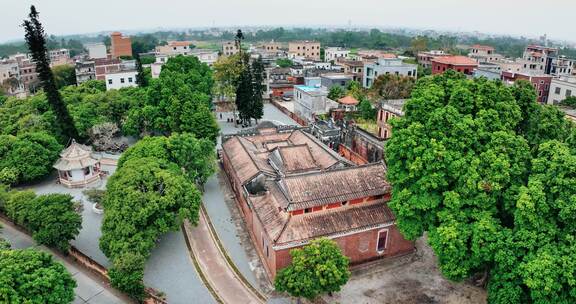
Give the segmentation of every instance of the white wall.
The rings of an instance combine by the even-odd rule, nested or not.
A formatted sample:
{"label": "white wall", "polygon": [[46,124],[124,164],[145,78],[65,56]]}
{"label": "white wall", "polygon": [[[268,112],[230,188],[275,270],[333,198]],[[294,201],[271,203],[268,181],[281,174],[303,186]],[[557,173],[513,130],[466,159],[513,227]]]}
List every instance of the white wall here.
{"label": "white wall", "polygon": [[107,90],[124,88],[125,87],[133,87],[137,86],[136,81],[136,77],[137,71],[127,71],[123,72],[108,74],[106,76],[106,86]]}
{"label": "white wall", "polygon": [[89,44],[84,47],[88,50],[89,58],[95,59],[106,58],[107,58],[107,54],[106,47],[103,43],[99,43],[95,44]]}
{"label": "white wall", "polygon": [[568,97],[567,95],[576,96],[576,78],[572,77],[570,78],[552,79],[550,87],[549,96],[547,100],[547,104],[557,104],[562,101]]}

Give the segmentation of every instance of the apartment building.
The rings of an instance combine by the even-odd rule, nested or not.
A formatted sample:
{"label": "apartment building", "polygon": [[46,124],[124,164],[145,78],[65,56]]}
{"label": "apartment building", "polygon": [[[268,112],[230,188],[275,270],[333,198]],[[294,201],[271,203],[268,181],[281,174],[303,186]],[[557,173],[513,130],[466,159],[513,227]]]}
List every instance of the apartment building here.
{"label": "apartment building", "polygon": [[51,50],[49,51],[50,65],[52,67],[60,65],[65,65],[74,63],[72,62],[70,58],[70,53],[68,49],[62,48],[63,49]]}
{"label": "apartment building", "polygon": [[240,50],[236,44],[235,41],[227,41],[222,44],[222,54],[225,56],[230,56],[239,53]]}
{"label": "apartment building", "polygon": [[469,55],[467,56],[473,59],[478,63],[482,63],[497,62],[505,58],[502,55],[495,53],[495,49],[491,46],[481,45],[476,44],[476,45],[471,46]]}
{"label": "apartment building", "polygon": [[565,99],[572,96],[576,96],[576,76],[562,76],[560,77],[551,79],[550,89],[549,94],[547,101],[548,104],[553,104],[557,105],[558,104]]}
{"label": "apartment building", "polygon": [[108,73],[105,75],[106,89],[108,90],[115,89],[119,89],[129,87],[133,87],[137,86],[136,80],[137,70],[120,70],[122,71]]}
{"label": "apartment building", "polygon": [[533,86],[537,93],[537,101],[543,103],[547,103],[549,95],[551,83],[553,77],[550,75],[534,72],[525,72],[515,73],[506,71],[502,71],[502,80],[509,83],[513,83],[519,80],[525,80],[530,82]]}
{"label": "apartment building", "polygon": [[296,115],[303,119],[307,121],[314,121],[314,117],[319,114],[325,114],[326,112],[327,99],[328,91],[320,86],[300,85],[296,85],[294,88],[294,111]]}
{"label": "apartment building", "polygon": [[294,41],[289,43],[288,52],[289,58],[293,59],[299,57],[308,58],[316,60],[320,60],[320,49],[321,47],[320,42],[314,41]]}
{"label": "apartment building", "polygon": [[166,45],[158,46],[157,46],[155,50],[156,54],[158,54],[170,56],[182,55],[186,56],[190,54],[191,50],[192,50],[191,45],[193,45],[192,42],[188,41],[169,41]]}
{"label": "apartment building", "polygon": [[554,59],[558,56],[558,49],[542,46],[534,45],[530,45],[525,48],[522,58],[517,60],[523,65],[523,72],[534,73],[551,74],[552,68],[552,63]]}
{"label": "apartment building", "polygon": [[384,75],[388,74],[405,76],[417,78],[417,64],[412,64],[404,63],[402,59],[396,58],[379,58],[376,63],[369,63],[365,64],[364,68],[363,81],[363,86],[366,88],[370,88],[374,82],[376,78],[380,75]]}
{"label": "apartment building", "polygon": [[353,76],[353,80],[358,82],[363,84],[363,80],[364,68],[365,63],[361,61],[349,60],[341,60],[337,63],[343,67],[343,72],[347,74],[352,74]]}
{"label": "apartment building", "polygon": [[330,47],[325,49],[325,56],[324,61],[327,62],[331,62],[335,63],[339,61],[339,60],[343,60],[348,59],[350,52],[348,49],[346,49],[338,47]]}
{"label": "apartment building", "polygon": [[81,60],[77,61],[76,60],[75,66],[76,80],[77,84],[81,84],[87,81],[96,79],[96,75],[95,62],[92,60],[79,61]]}

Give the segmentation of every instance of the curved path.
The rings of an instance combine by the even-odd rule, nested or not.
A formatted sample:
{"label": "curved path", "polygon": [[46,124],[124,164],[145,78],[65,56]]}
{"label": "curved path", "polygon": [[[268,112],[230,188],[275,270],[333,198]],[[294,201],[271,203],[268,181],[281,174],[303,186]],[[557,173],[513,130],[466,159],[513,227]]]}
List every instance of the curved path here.
{"label": "curved path", "polygon": [[260,304],[266,302],[266,298],[249,285],[249,283],[234,270],[226,256],[222,251],[218,244],[218,240],[209,226],[203,207],[199,214],[199,220],[198,225],[194,227],[187,221],[183,224],[185,236],[190,247],[192,257],[195,261],[204,280],[208,284],[210,289],[219,302],[229,304]]}

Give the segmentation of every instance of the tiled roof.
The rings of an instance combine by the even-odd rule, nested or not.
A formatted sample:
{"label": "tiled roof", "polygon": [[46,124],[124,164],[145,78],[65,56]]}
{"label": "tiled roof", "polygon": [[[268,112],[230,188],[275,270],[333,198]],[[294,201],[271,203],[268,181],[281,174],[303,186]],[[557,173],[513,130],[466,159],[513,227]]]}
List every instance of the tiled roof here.
{"label": "tiled roof", "polygon": [[432,62],[435,62],[443,64],[456,65],[471,65],[476,66],[478,65],[476,61],[466,56],[440,56],[442,57],[437,57],[432,59]]}
{"label": "tiled roof", "polygon": [[344,97],[339,99],[338,102],[338,103],[346,105],[356,105],[360,102],[352,96],[350,95]]}
{"label": "tiled roof", "polygon": [[335,234],[348,232],[365,228],[371,228],[385,224],[392,224],[395,218],[392,212],[384,202],[381,201],[371,202],[341,207],[327,210],[323,212],[314,212],[298,216],[291,217],[284,229],[276,240],[276,245],[280,245],[292,242],[300,242],[316,238]]}
{"label": "tiled roof", "polygon": [[368,196],[382,195],[390,191],[390,186],[386,179],[386,170],[383,163],[375,163],[366,165],[348,168],[344,168],[325,171],[319,173],[315,172],[298,175],[287,176],[278,181],[286,196],[289,202],[288,210],[298,210],[337,202],[341,202]]}
{"label": "tiled roof", "polygon": [[246,182],[258,174],[259,172],[258,168],[246,149],[241,142],[241,137],[234,137],[222,144],[224,152],[230,160],[232,166],[241,183],[245,183]]}
{"label": "tiled roof", "polygon": [[314,158],[308,145],[306,144],[300,144],[302,145],[281,146],[277,147],[270,155],[270,160],[282,171],[286,174],[307,171],[316,169],[320,169]]}
{"label": "tiled roof", "polygon": [[494,50],[494,47],[485,45],[474,44],[476,45],[472,45],[471,48],[473,49],[490,50]]}
{"label": "tiled roof", "polygon": [[296,145],[303,144],[307,144],[315,158],[316,162],[321,168],[326,169],[340,163],[341,159],[336,152],[319,143],[309,134],[299,130],[293,132],[288,139],[292,144]]}
{"label": "tiled roof", "polygon": [[168,44],[168,45],[173,47],[182,46],[188,46],[192,45],[192,42],[190,41],[170,41]]}

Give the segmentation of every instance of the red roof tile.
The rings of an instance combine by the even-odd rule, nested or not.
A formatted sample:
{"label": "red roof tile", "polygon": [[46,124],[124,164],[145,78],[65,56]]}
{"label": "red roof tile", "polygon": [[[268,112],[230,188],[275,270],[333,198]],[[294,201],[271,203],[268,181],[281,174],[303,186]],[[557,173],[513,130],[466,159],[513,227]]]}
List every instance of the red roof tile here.
{"label": "red roof tile", "polygon": [[435,62],[443,64],[456,65],[476,66],[478,65],[476,61],[468,57],[464,56],[444,56],[440,57],[436,57],[432,59],[432,62]]}
{"label": "red roof tile", "polygon": [[356,105],[360,102],[358,100],[353,97],[349,95],[339,99],[338,102],[338,103],[346,105]]}

